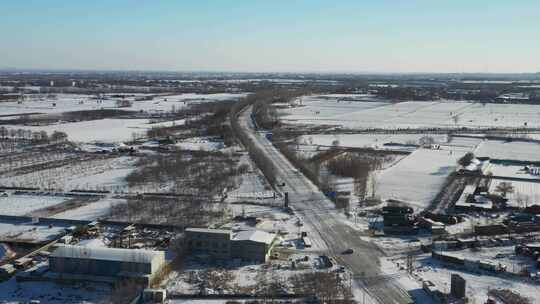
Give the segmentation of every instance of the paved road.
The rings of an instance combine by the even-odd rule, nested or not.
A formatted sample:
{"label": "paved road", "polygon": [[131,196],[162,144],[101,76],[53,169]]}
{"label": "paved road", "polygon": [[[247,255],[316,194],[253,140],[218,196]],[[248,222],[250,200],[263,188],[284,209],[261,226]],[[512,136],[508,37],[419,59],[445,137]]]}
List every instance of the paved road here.
{"label": "paved road", "polygon": [[[379,258],[384,254],[371,243],[363,241],[354,230],[340,220],[340,216],[332,204],[306,177],[299,173],[281,153],[261,134],[257,133],[250,118],[251,106],[243,111],[239,117],[241,127],[245,129],[254,141],[266,154],[273,162],[276,168],[278,180],[286,182],[286,191],[288,191],[291,205],[295,211],[303,220],[305,224],[313,228],[315,233],[311,235],[312,242],[328,249],[331,255],[350,270],[356,280],[367,292],[370,298],[379,303],[408,303],[412,302],[407,292],[390,276],[381,272],[379,265]],[[354,253],[350,255],[343,255],[339,253],[348,248],[354,249]]]}

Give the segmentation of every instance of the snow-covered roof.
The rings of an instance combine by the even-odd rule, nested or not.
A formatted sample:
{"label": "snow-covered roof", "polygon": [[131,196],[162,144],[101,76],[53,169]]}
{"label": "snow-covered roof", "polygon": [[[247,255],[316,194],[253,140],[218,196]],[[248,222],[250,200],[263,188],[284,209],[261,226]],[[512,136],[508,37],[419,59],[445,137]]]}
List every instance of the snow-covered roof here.
{"label": "snow-covered roof", "polygon": [[129,249],[107,248],[77,246],[65,245],[57,248],[51,255],[51,257],[85,259],[102,260],[128,262],[143,263],[150,263],[157,257],[164,257],[164,252],[160,251],[140,250]]}
{"label": "snow-covered roof", "polygon": [[238,241],[251,241],[264,243],[269,244],[271,244],[275,238],[275,234],[268,233],[260,230],[250,230],[246,231],[241,231],[237,232],[233,237],[233,240]]}

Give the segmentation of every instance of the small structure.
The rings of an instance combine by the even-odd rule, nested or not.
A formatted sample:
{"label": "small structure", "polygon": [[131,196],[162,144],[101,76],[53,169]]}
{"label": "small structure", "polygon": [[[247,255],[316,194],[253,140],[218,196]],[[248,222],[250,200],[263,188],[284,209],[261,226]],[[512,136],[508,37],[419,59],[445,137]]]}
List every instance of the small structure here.
{"label": "small structure", "polygon": [[65,245],[57,248],[49,257],[49,267],[51,271],[58,274],[61,278],[82,279],[82,280],[89,279],[93,280],[97,277],[120,278],[130,278],[140,280],[147,283],[151,281],[165,263],[165,253],[161,251],[138,250],[110,248],[99,248],[76,246],[66,246]]}

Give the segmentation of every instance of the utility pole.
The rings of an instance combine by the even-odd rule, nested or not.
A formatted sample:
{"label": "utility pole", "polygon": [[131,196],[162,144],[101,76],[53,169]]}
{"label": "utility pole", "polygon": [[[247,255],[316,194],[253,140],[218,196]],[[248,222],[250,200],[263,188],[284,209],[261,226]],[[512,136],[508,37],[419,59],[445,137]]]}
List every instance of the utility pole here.
{"label": "utility pole", "polygon": [[407,272],[410,274],[412,274],[414,270],[414,258],[412,254],[412,253],[409,252],[407,255],[406,262]]}
{"label": "utility pole", "polygon": [[407,253],[406,262],[407,271],[411,276],[414,270],[414,257],[410,246],[409,244]]}

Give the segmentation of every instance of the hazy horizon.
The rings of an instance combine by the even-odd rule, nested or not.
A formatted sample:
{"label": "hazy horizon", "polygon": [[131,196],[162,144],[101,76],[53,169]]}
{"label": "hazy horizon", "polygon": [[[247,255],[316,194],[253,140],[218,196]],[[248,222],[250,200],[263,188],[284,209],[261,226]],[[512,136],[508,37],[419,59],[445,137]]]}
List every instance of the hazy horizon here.
{"label": "hazy horizon", "polygon": [[519,5],[506,1],[476,1],[472,3],[463,0],[438,2],[418,0],[399,3],[384,1],[366,3],[350,0],[333,3],[326,1],[240,1],[231,2],[221,1],[157,1],[137,3],[132,1],[53,2],[33,1],[0,4],[0,32],[4,38],[0,43],[0,68],[52,70],[136,71],[263,73],[351,73],[355,74],[462,73],[538,73],[540,69],[540,39],[540,21],[537,17],[540,5],[537,1],[520,1]]}

